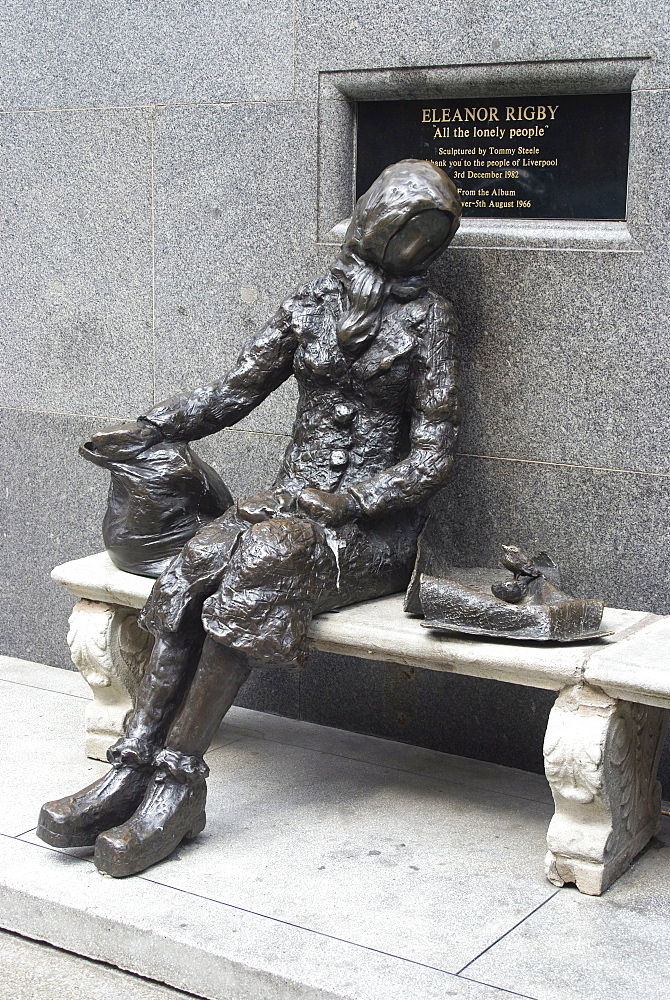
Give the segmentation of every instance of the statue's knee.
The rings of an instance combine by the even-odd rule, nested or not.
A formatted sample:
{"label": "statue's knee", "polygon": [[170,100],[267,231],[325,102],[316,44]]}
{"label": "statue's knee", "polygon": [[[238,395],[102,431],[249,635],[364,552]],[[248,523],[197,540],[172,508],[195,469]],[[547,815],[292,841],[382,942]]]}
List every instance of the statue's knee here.
{"label": "statue's knee", "polygon": [[245,543],[248,539],[248,547],[266,555],[269,559],[280,558],[298,552],[302,552],[312,549],[318,540],[314,525],[306,519],[287,516],[274,518],[254,525],[250,528],[245,537]]}
{"label": "statue's knee", "polygon": [[173,567],[189,579],[198,574],[211,572],[213,566],[224,565],[241,530],[233,515],[228,513],[201,528],[184,546]]}

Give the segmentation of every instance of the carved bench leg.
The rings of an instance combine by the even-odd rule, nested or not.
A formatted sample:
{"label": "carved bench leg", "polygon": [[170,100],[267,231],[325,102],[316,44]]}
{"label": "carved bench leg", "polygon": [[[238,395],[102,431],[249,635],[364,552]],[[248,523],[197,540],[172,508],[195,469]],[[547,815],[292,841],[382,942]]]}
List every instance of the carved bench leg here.
{"label": "carved bench leg", "polygon": [[549,827],[547,839],[546,875],[557,886],[573,881],[583,893],[599,895],[624,872],[637,854],[658,831],[660,823],[660,786],[655,777],[667,721],[667,710],[610,698],[598,690],[582,684],[562,690],[550,715],[544,746],[545,768],[555,801],[555,813]]}
{"label": "carved bench leg", "polygon": [[68,642],[72,660],[91,688],[94,696],[86,711],[86,755],[96,759],[105,760],[108,747],[124,734],[127,717],[134,705],[140,680],[148,662],[154,638],[137,626],[138,612],[127,607],[81,599],[75,606],[69,620]]}

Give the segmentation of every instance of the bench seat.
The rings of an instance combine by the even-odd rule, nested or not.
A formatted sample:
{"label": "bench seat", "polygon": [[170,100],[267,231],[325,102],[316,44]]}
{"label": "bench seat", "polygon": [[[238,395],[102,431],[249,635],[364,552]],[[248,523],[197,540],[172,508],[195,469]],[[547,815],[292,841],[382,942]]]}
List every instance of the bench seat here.
{"label": "bench seat", "polygon": [[[583,643],[545,643],[474,639],[422,627],[421,619],[403,613],[403,595],[397,594],[320,615],[313,620],[309,633],[310,647],[320,650],[552,690],[559,693],[549,719],[544,746],[545,768],[557,808],[548,831],[547,877],[558,886],[573,881],[583,893],[599,894],[618,877],[657,831],[660,818],[660,788],[655,778],[670,706],[670,618],[639,611],[606,608],[601,627],[614,633],[607,638]],[[104,551],[55,567],[51,577],[79,599],[71,616],[68,638],[73,661],[93,689],[94,699],[87,712],[87,755],[100,759],[122,733],[154,640],[137,627],[137,614],[149,595],[153,580],[118,571]]]}

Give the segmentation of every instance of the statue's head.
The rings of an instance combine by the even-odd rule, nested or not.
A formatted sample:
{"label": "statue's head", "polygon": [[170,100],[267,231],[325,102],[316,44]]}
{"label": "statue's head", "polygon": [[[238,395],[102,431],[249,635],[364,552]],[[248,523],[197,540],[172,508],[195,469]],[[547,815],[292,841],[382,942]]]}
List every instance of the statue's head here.
{"label": "statue's head", "polygon": [[381,268],[390,275],[404,276],[421,273],[445,250],[459,227],[461,208],[457,187],[441,169],[426,161],[407,159],[387,167],[358,201],[345,237],[343,249]]}

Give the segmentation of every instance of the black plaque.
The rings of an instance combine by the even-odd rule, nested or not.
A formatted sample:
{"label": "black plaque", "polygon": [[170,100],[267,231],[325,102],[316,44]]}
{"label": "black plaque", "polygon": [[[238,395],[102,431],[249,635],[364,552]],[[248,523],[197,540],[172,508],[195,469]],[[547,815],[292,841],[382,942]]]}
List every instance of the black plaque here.
{"label": "black plaque", "polygon": [[359,102],[358,106],[356,196],[361,196],[385,166],[404,158],[427,159],[443,168],[460,188],[464,216],[504,218],[625,220],[631,93],[620,94],[476,99]]}

